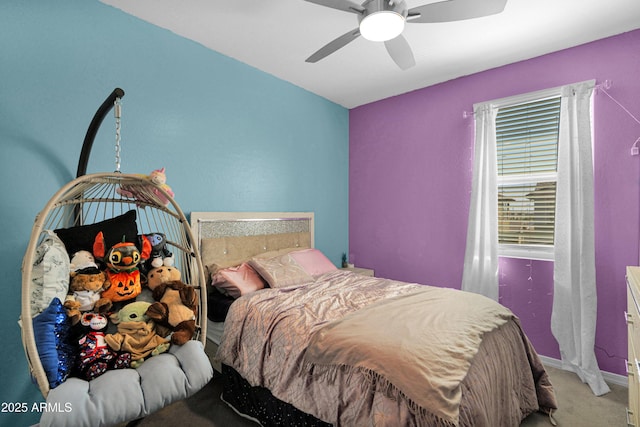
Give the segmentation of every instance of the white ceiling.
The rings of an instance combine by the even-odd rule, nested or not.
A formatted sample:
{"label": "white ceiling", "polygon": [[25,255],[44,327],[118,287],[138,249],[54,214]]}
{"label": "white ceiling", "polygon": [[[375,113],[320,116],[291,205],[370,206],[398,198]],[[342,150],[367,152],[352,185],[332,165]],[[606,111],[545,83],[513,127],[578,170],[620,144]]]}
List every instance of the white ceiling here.
{"label": "white ceiling", "polygon": [[[403,34],[412,48],[417,65],[405,71],[400,70],[390,58],[383,43],[367,41],[361,37],[315,64],[306,63],[305,59],[327,43],[357,26],[357,15],[299,0],[100,0],[132,15],[175,33],[344,106],[350,108],[470,74],[640,28],[640,0],[509,0],[502,14],[477,19],[450,23],[408,23]],[[409,9],[435,0],[405,0]]]}

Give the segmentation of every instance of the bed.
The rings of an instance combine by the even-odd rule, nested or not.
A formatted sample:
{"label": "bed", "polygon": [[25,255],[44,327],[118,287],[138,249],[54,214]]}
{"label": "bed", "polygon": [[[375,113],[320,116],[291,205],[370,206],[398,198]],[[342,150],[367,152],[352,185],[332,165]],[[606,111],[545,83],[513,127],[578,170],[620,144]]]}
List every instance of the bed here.
{"label": "bed", "polygon": [[[314,246],[314,213],[233,213],[193,212],[191,222],[211,284],[209,310],[216,322],[209,320],[207,337],[218,346],[216,357],[220,362],[224,382],[222,399],[238,412],[265,425],[351,426],[356,425],[396,426],[514,426],[532,412],[539,411],[551,414],[557,407],[553,388],[538,356],[520,326],[518,319],[506,308],[484,297],[456,290],[360,275],[351,271],[338,269]],[[254,282],[257,278],[265,286],[241,284],[245,280]],[[227,305],[215,302],[221,294]]]}

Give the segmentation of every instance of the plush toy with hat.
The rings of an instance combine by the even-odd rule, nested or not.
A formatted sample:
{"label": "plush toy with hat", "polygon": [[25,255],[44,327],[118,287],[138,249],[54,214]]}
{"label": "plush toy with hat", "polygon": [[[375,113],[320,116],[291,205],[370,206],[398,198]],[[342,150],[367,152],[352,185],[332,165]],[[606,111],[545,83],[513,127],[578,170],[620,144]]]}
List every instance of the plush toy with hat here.
{"label": "plush toy with hat", "polygon": [[126,305],[116,313],[111,315],[110,320],[117,325],[117,333],[105,335],[105,341],[112,350],[118,351],[122,351],[131,353],[131,366],[135,368],[141,365],[146,357],[160,354],[167,351],[170,345],[169,341],[156,333],[155,324],[145,313],[151,304],[144,301],[135,301]]}
{"label": "plush toy with hat", "polygon": [[110,285],[106,290],[102,292],[102,297],[116,303],[135,299],[142,291],[142,287],[140,273],[138,266],[141,262],[149,258],[151,250],[151,245],[148,239],[143,235],[141,239],[141,250],[132,242],[123,242],[117,243],[109,248],[105,242],[105,237],[102,232],[99,232],[94,241],[93,250],[94,255],[105,263],[106,267],[106,271]]}
{"label": "plush toy with hat", "polygon": [[88,267],[80,270],[70,272],[69,293],[65,299],[64,306],[72,325],[76,325],[79,322],[83,312],[93,311],[102,312],[108,311],[112,305],[110,300],[101,296],[102,292],[109,287],[109,282],[106,273],[97,269],[96,267]]}
{"label": "plush toy with hat", "polygon": [[197,296],[195,289],[181,281],[181,273],[177,268],[170,266],[162,266],[151,270],[147,276],[147,286],[152,290],[155,301],[145,313],[158,324],[168,327],[172,331],[171,342],[180,346],[192,338],[196,330]]}

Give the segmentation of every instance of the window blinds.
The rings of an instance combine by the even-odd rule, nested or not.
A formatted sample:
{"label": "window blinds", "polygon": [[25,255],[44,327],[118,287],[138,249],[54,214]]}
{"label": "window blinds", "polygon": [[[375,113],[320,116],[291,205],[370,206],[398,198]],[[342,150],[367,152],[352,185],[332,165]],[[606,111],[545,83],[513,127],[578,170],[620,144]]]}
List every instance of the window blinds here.
{"label": "window blinds", "polygon": [[560,97],[553,97],[500,108],[496,118],[497,163],[498,175],[498,243],[507,244],[532,245],[554,245],[555,204],[557,169],[557,154],[560,110]]}

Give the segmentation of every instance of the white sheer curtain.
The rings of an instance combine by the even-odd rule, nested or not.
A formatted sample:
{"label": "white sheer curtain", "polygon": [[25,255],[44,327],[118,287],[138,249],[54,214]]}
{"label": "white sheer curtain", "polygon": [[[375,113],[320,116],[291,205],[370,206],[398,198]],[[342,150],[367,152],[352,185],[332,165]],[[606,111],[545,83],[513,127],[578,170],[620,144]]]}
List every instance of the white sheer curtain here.
{"label": "white sheer curtain", "polygon": [[609,388],[603,379],[594,353],[597,306],[595,274],[593,174],[591,127],[591,96],[595,82],[585,82],[563,87],[562,92],[558,161],[558,176],[556,201],[554,289],[551,329],[559,344],[563,368],[574,372],[591,387],[594,394],[601,395],[608,392]]}
{"label": "white sheer curtain", "polygon": [[462,290],[468,291],[484,295],[498,302],[498,229],[497,167],[496,140],[495,125],[497,110],[487,105],[475,107],[475,150],[472,190],[462,284]]}

